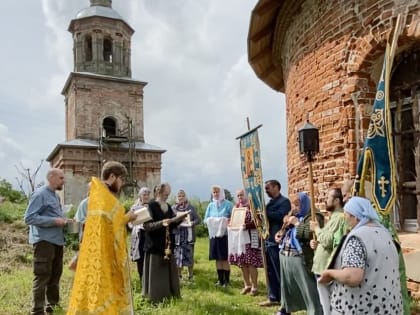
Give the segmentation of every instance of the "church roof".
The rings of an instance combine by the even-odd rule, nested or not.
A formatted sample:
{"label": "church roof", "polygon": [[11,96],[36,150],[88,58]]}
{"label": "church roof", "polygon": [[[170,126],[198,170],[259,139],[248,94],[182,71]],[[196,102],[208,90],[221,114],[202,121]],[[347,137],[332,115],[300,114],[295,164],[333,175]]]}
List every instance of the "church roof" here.
{"label": "church roof", "polygon": [[71,32],[75,21],[81,20],[86,18],[95,17],[102,17],[121,21],[128,27],[132,34],[134,31],[128,23],[123,19],[119,13],[110,7],[99,5],[92,5],[89,7],[85,8],[81,10],[77,13],[75,18],[71,20],[68,30]]}
{"label": "church roof", "polygon": [[[90,139],[82,139],[78,138],[80,139],[75,139],[57,144],[53,150],[48,156],[46,160],[50,161],[54,158],[61,148],[80,148],[84,149],[91,148],[99,148],[99,141],[94,140]],[[143,142],[138,141],[134,143],[134,150],[139,151],[158,152],[163,153],[167,151],[157,146],[153,145]],[[117,149],[129,150],[129,143],[128,141],[122,142],[118,144]],[[115,146],[112,147],[115,148]]]}
{"label": "church roof", "polygon": [[259,0],[252,11],[247,41],[248,43],[248,59],[249,63],[258,77],[269,86],[275,90],[283,93],[285,89],[283,66],[281,63],[281,59],[283,40],[288,28],[289,24],[300,9],[300,7],[305,0]]}
{"label": "church roof", "polygon": [[99,6],[90,6],[78,12],[76,16],[76,19],[80,19],[93,16],[98,16],[110,18],[119,20],[123,20],[123,19],[118,12],[109,7]]}

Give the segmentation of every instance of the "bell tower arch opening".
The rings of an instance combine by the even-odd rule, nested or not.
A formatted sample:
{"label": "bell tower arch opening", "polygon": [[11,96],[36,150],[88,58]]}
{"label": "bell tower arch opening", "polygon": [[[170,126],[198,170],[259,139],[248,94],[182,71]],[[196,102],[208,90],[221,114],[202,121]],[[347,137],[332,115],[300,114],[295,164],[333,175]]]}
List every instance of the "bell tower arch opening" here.
{"label": "bell tower arch opening", "polygon": [[106,36],[103,41],[103,57],[104,61],[111,63],[112,63],[113,59],[113,42],[111,37],[110,36]]}
{"label": "bell tower arch opening", "polygon": [[109,116],[103,119],[103,121],[102,126],[104,135],[102,136],[108,137],[113,136],[117,136],[117,125],[116,121],[113,117],[109,117]]}

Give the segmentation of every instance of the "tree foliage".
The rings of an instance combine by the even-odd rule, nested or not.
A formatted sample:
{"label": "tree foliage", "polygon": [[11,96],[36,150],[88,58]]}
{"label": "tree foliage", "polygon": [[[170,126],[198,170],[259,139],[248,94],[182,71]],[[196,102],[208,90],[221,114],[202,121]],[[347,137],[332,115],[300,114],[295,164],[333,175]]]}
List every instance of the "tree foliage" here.
{"label": "tree foliage", "polygon": [[12,185],[7,181],[5,179],[1,179],[3,180],[0,180],[0,196],[4,198],[4,199],[13,203],[19,203],[25,200],[26,196],[21,192],[13,189]]}

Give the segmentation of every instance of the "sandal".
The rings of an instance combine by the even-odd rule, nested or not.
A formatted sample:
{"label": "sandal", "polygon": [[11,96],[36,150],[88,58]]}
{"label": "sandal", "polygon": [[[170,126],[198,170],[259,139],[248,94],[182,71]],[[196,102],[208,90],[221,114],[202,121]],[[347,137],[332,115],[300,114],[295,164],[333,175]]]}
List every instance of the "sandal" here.
{"label": "sandal", "polygon": [[252,288],[250,292],[251,297],[252,296],[254,296],[258,295],[258,289],[256,288]]}
{"label": "sandal", "polygon": [[241,290],[240,294],[243,295],[244,295],[250,292],[251,291],[251,287],[245,287]]}

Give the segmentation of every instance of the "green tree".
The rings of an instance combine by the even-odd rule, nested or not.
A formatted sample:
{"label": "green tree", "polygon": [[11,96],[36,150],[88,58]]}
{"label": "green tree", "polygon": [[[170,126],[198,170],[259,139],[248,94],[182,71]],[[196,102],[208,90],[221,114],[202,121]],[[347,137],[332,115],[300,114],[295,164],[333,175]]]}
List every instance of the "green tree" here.
{"label": "green tree", "polygon": [[0,180],[0,196],[4,198],[4,199],[13,203],[18,203],[24,201],[27,197],[21,192],[13,189],[12,185],[7,181],[5,179],[1,179],[3,180]]}

